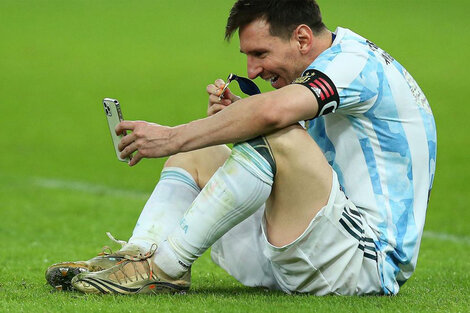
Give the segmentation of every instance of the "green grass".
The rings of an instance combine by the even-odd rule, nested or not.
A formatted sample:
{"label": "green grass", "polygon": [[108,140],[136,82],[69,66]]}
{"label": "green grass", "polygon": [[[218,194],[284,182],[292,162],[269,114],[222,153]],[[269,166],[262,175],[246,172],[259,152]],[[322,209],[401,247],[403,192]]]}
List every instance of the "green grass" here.
{"label": "green grass", "polygon": [[110,1],[82,0],[52,1],[0,0],[0,122],[3,130],[0,165],[0,311],[5,312],[167,312],[193,311],[208,312],[364,312],[373,311],[396,312],[467,312],[470,305],[470,231],[468,224],[470,217],[466,197],[469,193],[469,136],[465,127],[470,111],[464,96],[468,87],[468,1],[320,1],[326,23],[332,30],[338,25],[350,28],[373,41],[400,61],[414,76],[428,96],[435,115],[438,129],[438,153],[436,177],[416,272],[397,297],[330,297],[292,296],[243,287],[204,256],[193,267],[193,290],[185,295],[146,297],[89,296],[76,293],[57,293],[44,283],[44,271],[52,262],[90,258],[108,241],[104,233],[109,230],[118,238],[127,239],[140,211],[157,180],[164,160],[145,160],[132,169],[115,160],[100,101],[104,97],[117,97],[121,102],[124,114],[127,119],[143,119],[172,126],[205,116],[207,100],[205,85],[231,72],[246,75],[245,57],[240,55],[237,38],[230,44],[223,42],[224,23],[232,1]]}

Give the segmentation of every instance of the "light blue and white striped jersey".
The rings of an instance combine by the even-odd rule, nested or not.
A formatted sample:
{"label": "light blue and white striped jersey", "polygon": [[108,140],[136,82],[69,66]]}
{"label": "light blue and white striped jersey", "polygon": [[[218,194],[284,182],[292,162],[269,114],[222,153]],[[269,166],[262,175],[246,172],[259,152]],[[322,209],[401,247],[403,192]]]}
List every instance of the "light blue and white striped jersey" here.
{"label": "light blue and white striped jersey", "polygon": [[436,131],[432,113],[425,96],[411,75],[391,56],[371,42],[347,29],[337,28],[336,37],[331,47],[318,56],[306,70],[315,69],[324,73],[334,82],[341,100],[335,112],[315,118],[307,123],[307,130],[323,151],[328,161],[335,171],[346,194],[358,208],[377,237],[375,243],[379,256],[379,267],[385,294],[395,294],[415,269],[424,224],[428,198],[435,172],[436,148]]}

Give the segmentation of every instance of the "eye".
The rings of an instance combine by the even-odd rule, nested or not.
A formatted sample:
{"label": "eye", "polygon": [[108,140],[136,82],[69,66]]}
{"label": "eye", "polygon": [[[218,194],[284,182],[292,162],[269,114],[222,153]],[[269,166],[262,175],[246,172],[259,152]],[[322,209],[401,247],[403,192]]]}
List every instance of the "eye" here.
{"label": "eye", "polygon": [[264,58],[267,54],[267,52],[265,51],[256,51],[252,54],[256,57],[259,58]]}

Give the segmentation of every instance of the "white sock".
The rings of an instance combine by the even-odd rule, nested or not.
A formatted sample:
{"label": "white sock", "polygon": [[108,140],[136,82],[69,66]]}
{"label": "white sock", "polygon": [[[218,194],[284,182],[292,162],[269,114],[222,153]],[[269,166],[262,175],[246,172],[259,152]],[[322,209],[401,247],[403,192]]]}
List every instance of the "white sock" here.
{"label": "white sock", "polygon": [[243,143],[235,146],[229,159],[217,171],[212,177],[180,221],[180,227],[175,228],[168,237],[158,248],[154,261],[165,273],[173,277],[179,277],[184,274],[192,263],[218,239],[233,227],[254,213],[266,201],[270,194],[274,175],[268,162],[249,144]]}
{"label": "white sock", "polygon": [[185,212],[199,193],[200,189],[190,174],[182,168],[172,167],[167,167],[162,170],[160,180],[154,190],[143,209],[131,236],[128,243],[136,245],[145,251],[149,250],[153,244],[160,244],[178,224],[179,221]]}

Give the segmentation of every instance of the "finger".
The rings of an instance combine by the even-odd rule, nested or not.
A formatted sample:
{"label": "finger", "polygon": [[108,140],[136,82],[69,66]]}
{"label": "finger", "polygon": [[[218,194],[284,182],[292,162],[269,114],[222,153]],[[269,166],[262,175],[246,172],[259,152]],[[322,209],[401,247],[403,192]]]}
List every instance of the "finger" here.
{"label": "finger", "polygon": [[220,104],[226,106],[230,105],[233,101],[231,99],[227,98],[226,98],[219,99],[219,97],[215,95],[211,95],[209,98],[209,102],[208,106],[210,107],[216,104]]}
{"label": "finger", "polygon": [[215,81],[215,85],[218,89],[216,93],[216,95],[220,97],[222,93],[223,91],[224,93],[224,89],[226,85],[226,83],[221,79],[219,79]]}
{"label": "finger", "polygon": [[220,95],[220,91],[224,88],[225,84],[225,83],[223,80],[219,79],[217,80],[216,80],[214,84],[211,84],[206,87],[206,90],[208,94],[213,94]]}
{"label": "finger", "polygon": [[124,148],[121,152],[120,156],[123,160],[124,159],[131,156],[133,152],[134,152],[138,149],[137,148],[135,141],[133,142]]}
{"label": "finger", "polygon": [[213,84],[211,84],[206,87],[206,90],[209,95],[214,94],[216,94],[219,89],[218,87]]}
{"label": "finger", "polygon": [[224,106],[227,106],[231,104],[232,102],[232,100],[224,98],[222,100],[221,98],[220,104]]}
{"label": "finger", "polygon": [[217,79],[214,84],[216,84],[214,85],[218,88],[223,88],[225,85],[225,81],[221,79]]}
{"label": "finger", "polygon": [[118,145],[118,147],[119,151],[123,151],[125,148],[136,140],[136,135],[133,133],[131,133],[124,136],[123,136]]}
{"label": "finger", "polygon": [[207,116],[211,116],[215,114],[216,112],[216,108],[211,107],[211,109],[210,107],[207,111]]}
{"label": "finger", "polygon": [[122,133],[126,130],[132,130],[135,128],[136,122],[134,121],[122,121],[116,126],[115,131],[117,135],[123,134]]}
{"label": "finger", "polygon": [[133,166],[137,164],[143,157],[140,153],[141,152],[137,152],[132,158],[129,162],[128,165],[132,167]]}
{"label": "finger", "polygon": [[240,97],[236,95],[231,92],[230,88],[226,88],[226,90],[224,92],[223,99],[230,99],[230,103],[232,103],[236,101],[241,99]]}
{"label": "finger", "polygon": [[223,95],[223,98],[228,99],[230,99],[230,97],[232,94],[230,90],[230,88],[226,88]]}
{"label": "finger", "polygon": [[224,109],[226,106],[219,104],[215,104],[209,108],[208,111],[208,116],[214,115],[215,114]]}
{"label": "finger", "polygon": [[214,94],[213,94],[209,96],[209,106],[213,105],[214,104],[220,103],[221,101],[219,100],[219,96]]}
{"label": "finger", "polygon": [[232,93],[230,93],[228,98],[230,99],[231,103],[232,103],[241,99],[242,98]]}

